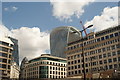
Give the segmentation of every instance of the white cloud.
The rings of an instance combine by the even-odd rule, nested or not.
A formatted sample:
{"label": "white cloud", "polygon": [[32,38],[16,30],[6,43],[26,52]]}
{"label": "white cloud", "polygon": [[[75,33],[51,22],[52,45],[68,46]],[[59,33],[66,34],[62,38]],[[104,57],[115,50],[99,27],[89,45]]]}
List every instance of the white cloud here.
{"label": "white cloud", "polygon": [[0,37],[9,36],[11,33],[4,25],[0,24]]}
{"label": "white cloud", "polygon": [[8,8],[4,8],[4,11],[8,11]]}
{"label": "white cloud", "polygon": [[24,58],[22,57],[27,57],[29,59],[40,56],[41,54],[46,53],[45,50],[49,50],[49,33],[45,32],[40,32],[40,29],[36,27],[32,28],[24,27],[19,28],[21,29],[16,29],[12,30],[13,35],[19,40],[19,44],[20,54],[20,60]]}
{"label": "white cloud", "polygon": [[15,11],[19,8],[16,7],[14,6],[11,8]]}
{"label": "white cloud", "polygon": [[10,6],[12,7],[6,7],[5,6],[4,11],[14,11],[18,10],[18,7],[14,6]]}
{"label": "white cloud", "polygon": [[[44,53],[45,55],[47,50],[47,53],[50,49],[49,44],[49,33],[47,32],[41,32],[39,28],[35,27],[31,28],[26,27],[22,27],[19,29],[15,29],[11,30],[11,31],[6,28],[5,26],[1,25],[0,26],[0,37],[11,36],[17,39],[18,39],[19,49],[20,61],[25,57],[29,58],[27,59],[33,59],[31,58],[37,57]],[[8,35],[9,34],[11,35]]]}
{"label": "white cloud", "polygon": [[85,0],[87,1],[79,0],[75,0],[74,2],[71,0],[61,0],[57,1],[55,0],[51,0],[51,2],[53,9],[53,16],[54,16],[58,19],[62,21],[63,20],[68,21],[72,21],[71,17],[74,16],[76,16],[78,18],[84,13],[84,9],[83,8],[91,2],[95,1],[93,0]]}
{"label": "white cloud", "polygon": [[92,27],[96,30],[94,31],[99,31],[107,28],[117,26],[118,24],[118,7],[114,7],[110,8],[111,7],[106,7],[105,9],[104,7],[103,13],[102,11],[101,15],[94,16],[94,17],[91,21],[87,21],[85,25],[86,26],[90,25],[91,24],[95,25]]}

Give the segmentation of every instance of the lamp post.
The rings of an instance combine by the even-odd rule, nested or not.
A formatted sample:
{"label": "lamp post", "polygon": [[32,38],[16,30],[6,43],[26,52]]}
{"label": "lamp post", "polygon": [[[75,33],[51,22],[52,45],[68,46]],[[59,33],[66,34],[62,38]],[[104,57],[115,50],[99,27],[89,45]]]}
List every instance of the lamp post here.
{"label": "lamp post", "polygon": [[84,58],[85,58],[84,54],[84,50],[83,41],[83,36],[82,32],[89,28],[93,26],[94,25],[90,25],[84,29],[80,31],[81,33],[82,40],[81,38],[82,42],[82,53],[83,61],[82,59],[83,63],[83,68],[84,80],[86,80],[86,76],[85,67],[85,62]]}
{"label": "lamp post", "polygon": [[[86,79],[85,66],[84,55],[84,51],[83,40],[83,36],[82,32],[89,28],[93,26],[94,25],[89,25],[89,26],[78,32],[81,32],[81,35],[82,39],[81,37],[82,43],[82,53],[83,61],[82,59],[83,65],[83,70],[84,76],[84,80],[86,80]],[[72,32],[75,33],[77,32]],[[87,36],[87,35],[86,34],[86,36]]]}

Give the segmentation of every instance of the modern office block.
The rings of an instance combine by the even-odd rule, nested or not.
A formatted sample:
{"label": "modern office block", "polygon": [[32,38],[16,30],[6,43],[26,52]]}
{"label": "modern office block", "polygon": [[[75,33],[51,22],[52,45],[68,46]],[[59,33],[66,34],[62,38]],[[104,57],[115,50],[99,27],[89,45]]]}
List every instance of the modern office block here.
{"label": "modern office block", "polygon": [[18,66],[19,64],[19,53],[18,40],[16,39],[11,37],[7,37],[15,44],[13,46],[12,57],[15,63],[16,62]]}
{"label": "modern office block", "polygon": [[56,79],[65,78],[66,76],[66,59],[57,57],[51,56],[48,54],[43,54],[39,57],[35,58],[28,61],[26,61],[25,57],[24,59],[21,64],[22,64],[21,67],[22,71],[21,69],[20,75],[21,74],[20,78],[23,79],[39,79],[43,80],[52,79]]}
{"label": "modern office block", "polygon": [[[52,30],[52,32],[50,34],[50,45],[51,55],[54,56],[65,58],[66,58],[66,54],[64,52],[66,51],[65,47],[67,46],[67,43],[75,41],[79,39],[80,39],[81,35],[81,33],[79,32],[80,31],[75,28],[70,26],[61,26],[63,27],[58,27]],[[73,34],[72,32],[77,32]]]}
{"label": "modern office block", "polygon": [[[67,44],[69,45],[65,48],[68,50],[64,53],[67,54],[67,75],[68,73],[67,77],[70,77],[83,78],[83,65],[85,65],[85,71],[86,75],[84,75],[88,78],[115,78],[114,76],[120,77],[120,26],[116,26],[116,27],[109,28],[98,32],[92,32],[88,34],[89,35],[84,37],[79,40],[78,40]],[[83,55],[84,57],[85,64],[83,64]],[[83,44],[83,48],[82,46]]]}

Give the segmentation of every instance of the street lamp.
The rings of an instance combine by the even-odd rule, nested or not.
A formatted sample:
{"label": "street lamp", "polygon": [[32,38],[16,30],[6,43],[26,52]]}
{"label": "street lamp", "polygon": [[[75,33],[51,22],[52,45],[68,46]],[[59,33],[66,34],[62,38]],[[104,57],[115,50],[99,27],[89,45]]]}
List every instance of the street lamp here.
{"label": "street lamp", "polygon": [[[84,80],[86,80],[86,79],[85,66],[84,56],[84,52],[83,41],[83,36],[82,32],[89,28],[93,26],[94,25],[89,25],[89,26],[78,32],[81,32],[81,35],[82,39],[81,37],[82,43],[82,53],[83,61],[82,59],[83,65],[83,70],[84,76]],[[73,32],[71,33],[75,33],[77,32]],[[86,36],[87,36],[87,35],[86,34]]]}
{"label": "street lamp", "polygon": [[83,70],[84,76],[84,80],[86,80],[86,76],[85,67],[85,62],[84,57],[85,59],[84,55],[84,51],[83,40],[83,36],[82,32],[89,28],[93,26],[94,25],[90,25],[79,32],[81,32],[81,34],[82,40],[81,38],[82,42],[82,53],[83,61],[82,59],[83,63]]}

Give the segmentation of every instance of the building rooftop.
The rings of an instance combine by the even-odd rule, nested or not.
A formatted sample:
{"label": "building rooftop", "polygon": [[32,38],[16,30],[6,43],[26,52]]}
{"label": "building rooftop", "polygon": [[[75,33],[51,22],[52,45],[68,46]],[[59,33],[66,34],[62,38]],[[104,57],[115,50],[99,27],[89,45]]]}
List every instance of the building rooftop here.
{"label": "building rooftop", "polygon": [[[110,33],[113,32],[117,30],[120,30],[120,25],[117,26],[108,28],[97,32],[92,32],[88,34],[88,35],[92,33],[93,35],[94,33],[96,38],[97,37]],[[82,38],[79,40],[69,43],[68,44],[68,45],[72,45],[73,44],[78,43],[83,40],[84,42],[84,40],[88,40],[89,39],[85,36],[82,40]]]}
{"label": "building rooftop", "polygon": [[9,38],[5,36],[6,37],[0,37],[0,41],[5,42],[10,44],[14,44]]}
{"label": "building rooftop", "polygon": [[49,60],[61,62],[66,62],[67,59],[58,57],[52,56],[49,54],[42,54],[42,55],[33,59],[29,60],[29,63],[34,62],[41,60]]}

